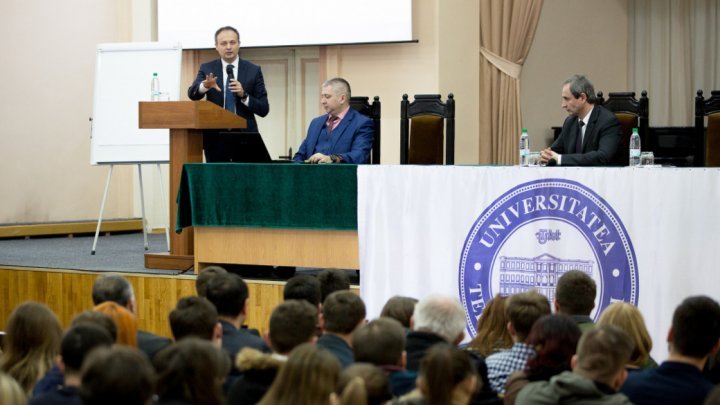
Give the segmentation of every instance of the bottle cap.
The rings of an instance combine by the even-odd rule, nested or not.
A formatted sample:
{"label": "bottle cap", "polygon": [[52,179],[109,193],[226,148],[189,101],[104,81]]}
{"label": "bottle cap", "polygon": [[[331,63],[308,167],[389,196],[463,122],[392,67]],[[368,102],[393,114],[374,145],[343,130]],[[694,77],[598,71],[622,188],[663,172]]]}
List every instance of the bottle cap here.
{"label": "bottle cap", "polygon": [[632,129],[633,132],[637,132],[638,130],[639,129],[635,127],[633,128]]}
{"label": "bottle cap", "polygon": [[523,132],[527,132],[527,129],[523,128],[522,131]]}
{"label": "bottle cap", "polygon": [[158,74],[155,72],[153,73],[153,77],[157,77]]}

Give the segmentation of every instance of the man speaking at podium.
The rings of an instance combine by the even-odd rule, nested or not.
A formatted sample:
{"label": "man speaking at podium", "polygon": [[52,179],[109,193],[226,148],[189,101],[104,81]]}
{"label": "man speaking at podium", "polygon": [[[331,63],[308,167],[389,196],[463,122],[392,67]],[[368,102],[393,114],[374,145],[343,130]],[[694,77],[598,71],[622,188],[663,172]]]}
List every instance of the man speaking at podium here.
{"label": "man speaking at podium", "polygon": [[[188,97],[192,100],[202,100],[206,95],[208,100],[242,117],[247,120],[247,129],[240,131],[259,132],[255,118],[255,114],[265,118],[269,111],[269,105],[263,77],[260,67],[239,58],[240,41],[238,32],[234,27],[226,26],[217,30],[215,34],[215,46],[221,58],[202,64],[195,80],[188,90]],[[231,135],[220,135],[215,131],[205,130],[203,138],[203,146],[207,162],[227,162],[236,161],[235,156],[238,146]]]}
{"label": "man speaking at podium", "polygon": [[306,138],[293,158],[296,162],[319,163],[345,163],[360,164],[369,162],[369,153],[373,145],[374,133],[373,124],[371,119],[350,108],[349,103],[351,95],[350,84],[343,78],[332,78],[323,83],[321,93],[321,103],[327,114],[313,119],[309,126]]}

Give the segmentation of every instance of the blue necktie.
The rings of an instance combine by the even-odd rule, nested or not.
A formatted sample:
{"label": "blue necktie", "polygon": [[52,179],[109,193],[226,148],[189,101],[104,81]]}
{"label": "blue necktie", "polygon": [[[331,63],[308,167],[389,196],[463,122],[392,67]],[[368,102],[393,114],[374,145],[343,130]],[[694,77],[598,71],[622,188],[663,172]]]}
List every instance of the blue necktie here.
{"label": "blue necktie", "polygon": [[[225,91],[225,109],[233,113],[236,113],[236,107],[235,98],[234,94],[230,90],[230,78],[226,74]],[[228,65],[229,68],[234,69],[234,65]]]}

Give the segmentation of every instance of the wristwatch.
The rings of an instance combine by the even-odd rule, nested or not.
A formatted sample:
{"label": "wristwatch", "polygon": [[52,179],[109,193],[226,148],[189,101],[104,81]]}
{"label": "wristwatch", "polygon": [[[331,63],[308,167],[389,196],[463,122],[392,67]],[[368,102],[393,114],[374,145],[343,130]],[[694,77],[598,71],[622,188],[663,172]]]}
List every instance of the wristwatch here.
{"label": "wristwatch", "polygon": [[241,98],[240,96],[240,99],[243,103],[249,96],[247,92],[244,92],[244,94]]}

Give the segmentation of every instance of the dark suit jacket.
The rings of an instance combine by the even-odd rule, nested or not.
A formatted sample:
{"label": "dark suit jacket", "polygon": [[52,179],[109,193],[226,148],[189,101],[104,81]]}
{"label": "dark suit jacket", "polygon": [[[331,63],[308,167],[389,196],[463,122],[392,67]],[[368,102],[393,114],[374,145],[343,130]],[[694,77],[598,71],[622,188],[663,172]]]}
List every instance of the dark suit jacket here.
{"label": "dark suit jacket", "polygon": [[173,342],[168,338],[164,337],[155,335],[146,331],[138,330],[137,335],[137,340],[138,348],[147,355],[149,360],[152,362],[156,354],[169,345]]}
{"label": "dark suit jacket", "polygon": [[231,324],[225,321],[221,320],[220,321],[223,330],[222,341],[222,347],[230,356],[232,363],[231,375],[238,375],[238,372],[235,366],[235,360],[238,353],[243,347],[250,347],[265,352],[269,352],[269,350],[266,346],[261,338],[244,329],[237,329]]}
{"label": "dark suit jacket", "polygon": [[[374,127],[371,119],[350,108],[345,116],[333,131],[331,137],[331,148],[326,155],[339,155],[344,163],[360,164],[369,162],[369,154],[372,147],[374,136]],[[328,114],[316,118],[310,123],[306,137],[292,160],[302,162],[314,154],[315,148],[321,135],[325,133]]]}
{"label": "dark suit jacket", "polygon": [[614,113],[601,106],[595,105],[589,119],[583,140],[582,153],[570,153],[574,152],[578,134],[578,117],[574,116],[567,117],[563,125],[561,133],[550,148],[557,153],[562,155],[561,162],[563,166],[603,166],[620,164],[616,158],[621,139],[621,126]]}
{"label": "dark suit jacket", "polygon": [[353,364],[354,360],[354,355],[351,347],[342,339],[336,335],[325,333],[317,341],[317,346],[326,350],[333,354],[338,360],[343,368],[346,368]]}
{"label": "dark suit jacket", "polygon": [[[252,132],[259,132],[255,118],[255,114],[265,118],[269,111],[269,105],[263,77],[260,67],[239,58],[237,79],[242,85],[249,98],[247,107],[236,96],[236,113],[247,120],[247,131]],[[210,62],[202,64],[199,70],[196,78],[188,90],[188,97],[192,100],[200,100],[207,95],[207,100],[223,107],[224,103],[224,99],[223,92],[211,89],[204,94],[198,92],[199,87],[209,73],[213,73],[217,78],[217,83],[220,88],[224,89],[226,74],[222,68],[222,63],[221,59],[217,59]]]}

